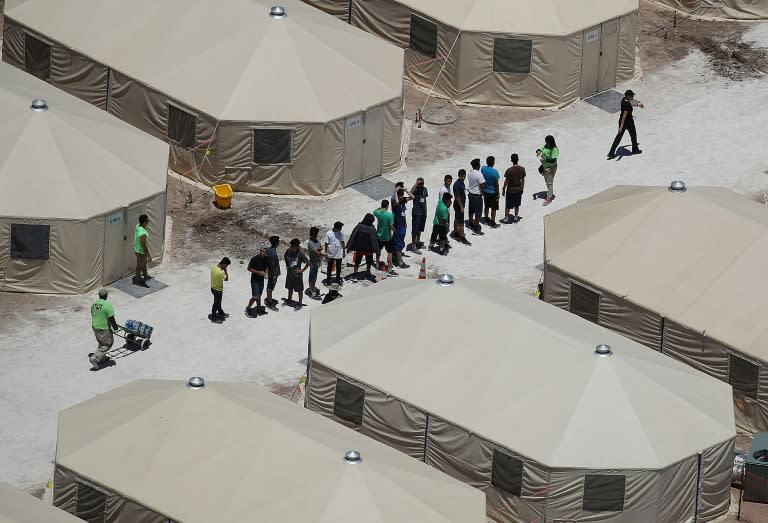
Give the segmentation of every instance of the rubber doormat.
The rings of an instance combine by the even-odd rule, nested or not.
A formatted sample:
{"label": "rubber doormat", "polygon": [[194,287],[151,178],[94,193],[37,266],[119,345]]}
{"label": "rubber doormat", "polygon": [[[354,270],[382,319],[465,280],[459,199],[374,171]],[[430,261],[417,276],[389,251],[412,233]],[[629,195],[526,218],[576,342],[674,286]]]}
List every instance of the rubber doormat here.
{"label": "rubber doormat", "polygon": [[392,182],[379,176],[367,180],[350,186],[350,187],[376,201],[379,201],[383,199],[389,199],[394,193],[395,184]]}
{"label": "rubber doormat", "polygon": [[168,287],[169,286],[155,279],[152,279],[147,282],[148,287],[137,286],[132,283],[133,276],[128,276],[111,284],[109,287],[119,290],[135,298],[141,298],[145,296],[159,291]]}
{"label": "rubber doormat", "polygon": [[620,107],[623,94],[613,89],[611,89],[592,96],[583,100],[590,104],[611,114],[620,112]]}

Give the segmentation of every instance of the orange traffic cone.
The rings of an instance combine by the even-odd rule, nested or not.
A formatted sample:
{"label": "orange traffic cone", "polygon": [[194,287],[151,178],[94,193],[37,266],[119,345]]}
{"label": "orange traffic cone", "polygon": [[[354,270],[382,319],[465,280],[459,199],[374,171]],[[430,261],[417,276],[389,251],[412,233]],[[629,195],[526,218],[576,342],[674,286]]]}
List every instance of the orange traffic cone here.
{"label": "orange traffic cone", "polygon": [[426,259],[424,256],[421,261],[419,274],[418,279],[422,279],[420,280],[426,279]]}

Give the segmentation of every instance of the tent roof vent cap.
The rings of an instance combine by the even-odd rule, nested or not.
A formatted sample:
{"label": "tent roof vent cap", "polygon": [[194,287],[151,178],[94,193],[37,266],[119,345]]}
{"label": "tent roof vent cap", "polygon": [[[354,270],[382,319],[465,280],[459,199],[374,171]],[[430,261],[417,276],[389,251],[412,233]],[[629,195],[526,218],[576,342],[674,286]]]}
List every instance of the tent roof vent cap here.
{"label": "tent roof vent cap", "polygon": [[455,283],[454,276],[450,274],[442,274],[437,278],[436,283],[441,286],[450,286],[454,284]]}
{"label": "tent roof vent cap", "polygon": [[31,103],[30,109],[34,111],[39,112],[48,111],[49,107],[45,99],[34,99]]}
{"label": "tent roof vent cap", "polygon": [[287,16],[287,12],[285,8],[279,5],[274,5],[270,10],[270,14],[269,12],[270,17],[277,19],[281,19],[286,17]]}
{"label": "tent roof vent cap", "polygon": [[670,183],[669,190],[671,192],[683,192],[687,191],[685,183],[682,181],[677,180]]}
{"label": "tent roof vent cap", "polygon": [[203,378],[198,376],[192,376],[189,380],[186,386],[190,389],[195,390],[200,390],[205,388],[205,382]]}
{"label": "tent roof vent cap", "polygon": [[359,451],[351,450],[345,452],[344,457],[344,461],[348,464],[358,464],[362,462],[362,457]]}
{"label": "tent roof vent cap", "polygon": [[604,344],[598,344],[595,349],[594,354],[601,357],[608,357],[614,355],[610,345]]}

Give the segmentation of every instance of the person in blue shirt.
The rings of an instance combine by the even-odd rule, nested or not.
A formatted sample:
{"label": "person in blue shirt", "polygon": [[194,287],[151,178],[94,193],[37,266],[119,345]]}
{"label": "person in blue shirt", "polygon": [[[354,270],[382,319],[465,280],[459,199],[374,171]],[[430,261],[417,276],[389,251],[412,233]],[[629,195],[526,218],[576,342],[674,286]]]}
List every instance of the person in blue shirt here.
{"label": "person in blue shirt", "polygon": [[[485,186],[483,194],[484,202],[484,214],[483,223],[495,228],[500,227],[496,220],[496,213],[499,207],[499,200],[500,196],[499,186],[500,174],[494,167],[496,159],[492,156],[487,156],[486,165],[481,168],[481,173],[485,180]],[[490,220],[489,217],[489,210],[490,212]]]}
{"label": "person in blue shirt", "polygon": [[395,229],[392,240],[393,248],[393,263],[396,267],[404,269],[410,266],[403,262],[403,251],[406,246],[405,241],[407,228],[406,215],[407,208],[406,204],[409,200],[411,196],[405,188],[403,182],[397,182],[395,188],[395,192],[391,199],[391,208],[394,218],[394,225]]}

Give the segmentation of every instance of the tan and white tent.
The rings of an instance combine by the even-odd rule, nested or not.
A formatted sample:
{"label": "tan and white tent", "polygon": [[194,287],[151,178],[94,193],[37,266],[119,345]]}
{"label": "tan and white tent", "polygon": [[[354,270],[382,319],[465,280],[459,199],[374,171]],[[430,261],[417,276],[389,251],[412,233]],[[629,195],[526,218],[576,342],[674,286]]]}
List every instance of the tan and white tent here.
{"label": "tan and white tent", "polygon": [[[494,281],[458,281],[447,287],[428,281],[390,279],[312,312],[307,406],[486,492],[488,517],[501,522],[610,521],[616,523],[709,521],[728,512],[735,432],[730,386],[609,331]],[[597,344],[609,345],[613,355],[595,355]]]}
{"label": "tan and white tent", "polygon": [[665,187],[616,186],[545,217],[545,260],[543,297],[546,301],[634,339],[732,385],[738,426],[751,431],[768,430],[768,279],[764,275],[768,256],[768,208],[721,187],[692,187],[684,191],[672,191]]}
{"label": "tan and white tent", "polygon": [[[54,504],[89,521],[208,523],[280,522],[285,523],[405,523],[483,523],[484,507],[482,494],[397,452],[248,383],[210,383],[151,380],[138,380],[60,412],[54,483]],[[363,461],[355,461],[348,451],[356,451]]]}
{"label": "tan and white tent", "polygon": [[349,7],[350,3],[349,0],[302,0],[306,3],[322,10],[345,22],[349,22]]}
{"label": "tan and white tent", "polygon": [[725,18],[741,20],[751,20],[764,19],[768,18],[768,0],[652,0],[655,2],[696,16],[705,17]]}
{"label": "tan and white tent", "polygon": [[32,496],[5,483],[0,482],[0,523],[84,523],[81,519],[76,518],[65,512],[55,508]]}
{"label": "tan and white tent", "polygon": [[171,142],[173,170],[207,184],[229,182],[238,191],[307,195],[323,195],[400,166],[403,116],[402,91],[403,51],[295,0],[281,2],[286,16],[270,15],[274,0],[230,0],[221,5],[205,0],[69,0],[7,0],[3,59],[78,96],[157,137]]}
{"label": "tan and white tent", "polygon": [[[417,84],[434,89],[438,94],[462,103],[540,107],[562,106],[610,88],[634,76],[638,0],[351,0],[351,23],[392,42],[406,50],[405,76]],[[316,0],[307,1],[343,17],[337,6]]]}
{"label": "tan and white tent", "polygon": [[[0,63],[0,243],[0,290],[60,294],[83,293],[121,278],[136,266],[133,251],[133,230],[141,213],[150,216],[150,245],[157,258],[161,257],[164,239],[166,178],[168,161],[168,146],[88,104],[6,64]],[[47,102],[47,110],[32,110],[32,102],[39,99]]]}

